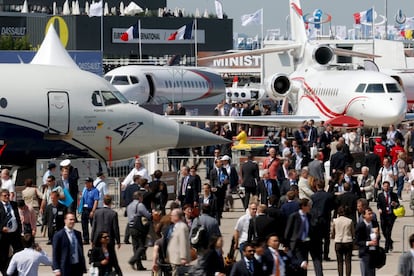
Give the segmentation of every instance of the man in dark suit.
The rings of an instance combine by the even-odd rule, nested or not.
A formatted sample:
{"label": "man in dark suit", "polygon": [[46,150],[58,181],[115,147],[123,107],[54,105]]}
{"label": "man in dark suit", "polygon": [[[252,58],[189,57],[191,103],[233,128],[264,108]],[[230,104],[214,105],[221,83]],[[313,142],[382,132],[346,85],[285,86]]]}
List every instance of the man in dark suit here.
{"label": "man in dark suit", "polygon": [[314,184],[316,185],[317,191],[311,196],[312,204],[311,215],[312,213],[312,232],[317,235],[312,235],[312,244],[311,255],[319,255],[317,256],[312,256],[315,266],[315,258],[321,259],[322,247],[322,239],[323,241],[323,258],[325,261],[329,261],[330,229],[331,217],[331,213],[334,208],[334,197],[332,194],[325,191],[325,183],[319,179],[315,179]]}
{"label": "man in dark suit", "polygon": [[322,151],[324,159],[323,162],[325,162],[329,160],[330,158],[330,150],[331,152],[330,143],[332,142],[333,138],[332,132],[332,128],[331,126],[327,126],[324,132],[320,134],[319,141],[319,148],[322,148]]}
{"label": "man in dark suit", "polygon": [[352,166],[347,165],[345,169],[344,181],[350,183],[351,187],[351,192],[355,194],[358,198],[362,197],[360,188],[359,187],[357,180],[357,177],[353,175],[354,172]]}
{"label": "man in dark suit", "polygon": [[182,177],[180,185],[178,185],[177,193],[177,197],[183,207],[186,203],[187,204],[193,205],[197,203],[199,190],[197,190],[197,188],[195,184],[195,179],[190,174],[190,168],[187,166],[183,166],[181,169],[181,173]]}
{"label": "man in dark suit", "polygon": [[247,156],[247,160],[241,167],[242,185],[245,189],[244,209],[247,209],[249,204],[251,194],[252,195],[256,195],[257,191],[257,183],[259,180],[259,168],[256,162],[253,161],[254,157],[250,152]]}
{"label": "man in dark suit", "polygon": [[295,169],[290,169],[288,173],[288,178],[279,183],[280,187],[280,194],[281,196],[285,196],[288,191],[290,191],[292,186],[297,186],[298,182],[297,181],[297,173]]}
{"label": "man in dark suit", "polygon": [[342,152],[343,146],[343,145],[338,143],[336,146],[337,152],[332,155],[330,159],[330,175],[334,175],[332,174],[339,170],[342,171],[346,170],[345,169],[346,161],[346,157],[344,153]]}
{"label": "man in dark suit", "polygon": [[262,258],[265,265],[267,269],[268,275],[294,275],[290,263],[290,258],[284,251],[279,249],[280,243],[279,237],[275,234],[270,234],[267,239],[267,247]]}
{"label": "man in dark suit", "polygon": [[278,182],[281,183],[286,179],[288,179],[288,174],[290,169],[292,169],[291,164],[291,162],[289,158],[283,158],[282,161],[283,159],[282,163],[278,168],[276,176]]}
{"label": "man in dark suit", "polygon": [[269,200],[270,196],[275,195],[279,201],[280,197],[280,193],[278,185],[276,180],[274,179],[270,179],[270,177],[268,169],[264,169],[263,172],[262,178],[258,183],[258,188],[257,186],[258,192],[259,197],[260,195],[260,200],[261,204],[265,204],[267,207]]}
{"label": "man in dark suit", "polygon": [[309,200],[305,198],[300,200],[300,210],[290,215],[286,227],[285,232],[285,236],[286,246],[291,250],[292,256],[292,264],[297,270],[297,275],[307,275],[308,265],[308,256],[310,248],[310,239],[311,217],[310,212],[311,208],[311,204]]}
{"label": "man in dark suit", "polygon": [[376,248],[379,244],[379,226],[377,222],[372,219],[372,209],[368,207],[364,212],[364,220],[356,225],[355,235],[356,241],[358,245],[361,270],[361,275],[370,276],[375,276],[375,267],[373,263],[373,256],[372,252],[376,250]]}
{"label": "man in dark suit", "polygon": [[376,154],[373,151],[373,147],[371,146],[368,154],[365,156],[364,161],[364,166],[367,166],[369,169],[370,174],[374,176],[375,177],[377,176],[381,167],[382,166],[380,157]]}
{"label": "man in dark suit", "polygon": [[105,232],[109,234],[110,241],[108,245],[108,250],[113,252],[109,252],[110,256],[114,256],[114,268],[118,275],[122,275],[122,272],[119,266],[118,261],[115,250],[115,243],[117,244],[117,248],[120,249],[121,245],[120,240],[120,233],[119,228],[118,213],[111,209],[112,201],[112,196],[108,194],[104,196],[103,203],[103,208],[98,208],[95,213],[93,219],[92,229],[91,236],[93,244],[96,243],[100,233]]}
{"label": "man in dark suit", "polygon": [[210,181],[211,189],[214,195],[216,196],[217,200],[217,209],[218,217],[221,218],[224,207],[225,197],[227,186],[230,184],[229,177],[227,170],[223,167],[223,162],[220,157],[220,159],[215,159],[215,163],[214,167],[210,170]]}
{"label": "man in dark suit", "polygon": [[260,242],[258,243],[265,241],[268,235],[270,234],[275,230],[273,218],[269,217],[266,213],[267,206],[261,203],[258,207],[256,216],[251,218],[249,223],[248,234],[248,242]]}
{"label": "man in dark suit", "polygon": [[337,196],[335,206],[335,214],[339,206],[348,206],[350,209],[350,217],[353,221],[355,226],[357,219],[356,221],[357,203],[358,198],[351,190],[351,184],[347,182],[343,183],[344,193]]}
{"label": "man in dark suit", "polygon": [[53,263],[52,268],[55,275],[60,276],[77,276],[83,275],[86,271],[86,267],[84,253],[83,249],[82,242],[81,232],[74,229],[75,221],[75,215],[72,213],[67,213],[65,217],[65,227],[56,233],[53,238]]}
{"label": "man in dark suit", "polygon": [[254,255],[255,251],[255,247],[250,243],[246,243],[243,249],[243,257],[235,264],[233,266],[230,276],[261,276],[263,275],[263,271],[262,267],[258,261],[256,260]]}
{"label": "man in dark suit", "polygon": [[386,252],[393,250],[393,241],[391,238],[393,226],[395,222],[396,217],[393,211],[395,207],[396,208],[400,206],[397,194],[391,191],[390,187],[390,183],[388,181],[384,181],[382,185],[383,192],[378,195],[378,200],[377,205],[378,211],[380,215],[381,229],[383,234],[385,238],[385,248],[384,248]]}
{"label": "man in dark suit", "polygon": [[314,119],[313,121],[312,119],[308,121],[307,131],[308,137],[308,145],[307,143],[308,149],[313,146],[313,145],[317,143],[318,133],[317,129],[318,128],[314,127]]}
{"label": "man in dark suit", "polygon": [[217,209],[217,199],[215,195],[211,192],[211,188],[210,184],[204,182],[202,192],[199,198],[198,205],[201,206],[204,204],[206,204],[210,206],[210,214],[208,214],[214,218],[216,218],[220,226],[220,220],[218,216]]}
{"label": "man in dark suit", "polygon": [[64,218],[67,212],[67,207],[60,203],[59,202],[59,191],[52,191],[50,195],[51,203],[47,205],[44,214],[44,222],[47,226],[48,230],[48,240],[47,244],[52,244],[53,237],[56,232],[60,230],[64,227]]}
{"label": "man in dark suit", "polygon": [[298,144],[299,145],[306,145],[308,140],[308,135],[306,129],[304,125],[301,126],[301,127],[294,132],[294,137]]}
{"label": "man in dark suit", "polygon": [[21,240],[22,227],[18,210],[17,203],[9,200],[10,192],[6,189],[1,189],[1,193],[0,216],[0,271],[4,275],[8,275],[6,273],[9,261],[9,254],[10,246],[12,246],[14,252],[22,251],[23,247]]}

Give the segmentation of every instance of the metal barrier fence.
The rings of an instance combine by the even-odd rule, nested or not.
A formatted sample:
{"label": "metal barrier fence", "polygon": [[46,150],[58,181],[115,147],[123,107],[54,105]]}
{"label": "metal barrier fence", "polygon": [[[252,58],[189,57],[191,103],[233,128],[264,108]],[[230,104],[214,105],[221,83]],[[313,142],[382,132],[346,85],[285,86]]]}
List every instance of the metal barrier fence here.
{"label": "metal barrier fence", "polygon": [[[403,228],[403,238],[402,243],[403,243],[402,247],[402,251],[403,253],[409,250],[408,242],[409,238],[410,235],[414,233],[414,225],[404,225]],[[406,246],[408,247],[407,249],[405,248]]]}

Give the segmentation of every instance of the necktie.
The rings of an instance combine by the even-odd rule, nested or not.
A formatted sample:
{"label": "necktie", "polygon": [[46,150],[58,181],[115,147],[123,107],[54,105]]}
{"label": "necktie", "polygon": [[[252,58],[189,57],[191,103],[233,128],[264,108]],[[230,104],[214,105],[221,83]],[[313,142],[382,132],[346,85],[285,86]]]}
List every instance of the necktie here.
{"label": "necktie", "polygon": [[389,195],[387,191],[385,198],[386,202],[386,213],[389,214],[390,213],[389,208]]}
{"label": "necktie", "polygon": [[71,237],[71,256],[72,264],[78,263],[76,256],[77,257],[77,240],[73,230],[72,230],[69,232]]}
{"label": "necktie", "polygon": [[279,255],[277,251],[276,250],[275,257],[275,276],[280,276],[280,268]]}
{"label": "necktie", "polygon": [[185,178],[184,176],[182,187],[182,195],[185,195],[186,193],[187,184],[188,180],[188,176],[186,176]]}
{"label": "necktie", "polygon": [[252,273],[254,273],[254,265],[253,260],[250,260],[249,263],[249,271]]}
{"label": "necktie", "polygon": [[305,241],[308,236],[308,226],[309,228],[307,218],[305,214],[302,214],[301,216],[302,222],[302,226],[303,224],[302,229],[303,230],[302,232],[301,239]]}
{"label": "necktie", "polygon": [[11,207],[10,203],[7,203],[6,205],[7,213],[6,217],[7,221],[7,226],[10,230],[12,228],[13,224],[12,225],[12,220],[11,220],[12,218]]}

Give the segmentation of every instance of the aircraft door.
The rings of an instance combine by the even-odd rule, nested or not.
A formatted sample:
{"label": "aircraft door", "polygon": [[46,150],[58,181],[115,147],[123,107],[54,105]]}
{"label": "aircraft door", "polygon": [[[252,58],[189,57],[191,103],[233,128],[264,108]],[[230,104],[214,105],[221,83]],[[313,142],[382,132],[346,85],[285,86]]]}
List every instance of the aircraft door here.
{"label": "aircraft door", "polygon": [[48,129],[49,134],[69,134],[69,97],[67,92],[48,92],[48,125],[49,131]]}

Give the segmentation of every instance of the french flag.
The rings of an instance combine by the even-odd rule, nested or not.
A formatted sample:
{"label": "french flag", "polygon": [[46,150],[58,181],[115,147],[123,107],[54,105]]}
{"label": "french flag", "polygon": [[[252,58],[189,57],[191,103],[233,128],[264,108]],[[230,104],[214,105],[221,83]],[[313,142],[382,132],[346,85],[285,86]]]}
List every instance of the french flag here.
{"label": "french flag", "polygon": [[121,35],[120,39],[123,41],[130,41],[134,39],[139,38],[139,30],[138,23],[130,27]]}
{"label": "french flag", "polygon": [[355,23],[355,24],[368,23],[372,23],[374,15],[373,8],[372,8],[365,11],[354,13],[353,15]]}
{"label": "french flag", "polygon": [[169,36],[168,39],[169,40],[176,40],[191,39],[192,37],[193,26],[193,22],[191,22],[181,27],[176,31]]}

